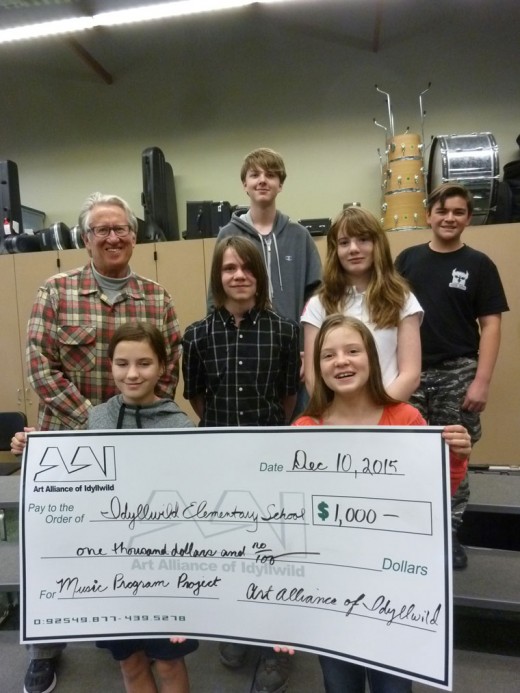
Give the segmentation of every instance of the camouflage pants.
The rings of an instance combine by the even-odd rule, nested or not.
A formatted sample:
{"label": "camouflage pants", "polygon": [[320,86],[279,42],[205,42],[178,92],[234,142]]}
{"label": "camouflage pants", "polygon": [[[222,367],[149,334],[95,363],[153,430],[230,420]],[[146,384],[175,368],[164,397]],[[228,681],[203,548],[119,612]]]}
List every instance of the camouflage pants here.
{"label": "camouflage pants", "polygon": [[[476,374],[477,363],[475,359],[463,357],[448,360],[429,368],[421,373],[421,379],[419,387],[410,399],[410,403],[418,409],[429,424],[443,426],[450,424],[460,424],[466,427],[471,437],[472,446],[481,438],[480,413],[466,411],[461,408],[465,395]],[[462,522],[462,517],[471,495],[467,473],[451,500],[452,524],[453,529],[457,530]]]}

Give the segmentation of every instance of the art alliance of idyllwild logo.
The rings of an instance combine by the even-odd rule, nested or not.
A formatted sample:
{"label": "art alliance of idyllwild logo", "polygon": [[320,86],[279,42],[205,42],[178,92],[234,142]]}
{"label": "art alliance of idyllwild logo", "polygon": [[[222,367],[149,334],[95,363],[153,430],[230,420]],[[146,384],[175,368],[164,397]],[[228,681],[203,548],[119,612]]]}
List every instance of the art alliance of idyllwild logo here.
{"label": "art alliance of idyllwild logo", "polygon": [[109,481],[116,480],[116,459],[114,446],[92,443],[88,445],[71,445],[67,443],[59,446],[50,445],[45,448],[38,465],[39,470],[34,473],[34,482]]}

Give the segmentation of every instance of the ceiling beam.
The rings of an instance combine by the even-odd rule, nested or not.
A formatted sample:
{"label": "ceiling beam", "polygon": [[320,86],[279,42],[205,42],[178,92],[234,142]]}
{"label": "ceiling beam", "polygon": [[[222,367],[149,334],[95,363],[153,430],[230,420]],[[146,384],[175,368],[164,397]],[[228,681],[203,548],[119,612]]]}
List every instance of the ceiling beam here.
{"label": "ceiling beam", "polygon": [[86,65],[96,73],[106,84],[111,85],[114,81],[112,76],[87,49],[74,38],[67,38],[66,42],[70,47]]}

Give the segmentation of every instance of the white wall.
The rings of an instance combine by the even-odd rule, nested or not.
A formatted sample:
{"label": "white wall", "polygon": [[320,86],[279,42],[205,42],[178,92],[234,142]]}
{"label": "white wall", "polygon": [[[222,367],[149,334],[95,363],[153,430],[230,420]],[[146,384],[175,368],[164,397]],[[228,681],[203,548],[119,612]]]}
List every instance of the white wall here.
{"label": "white wall", "polygon": [[[145,147],[160,146],[174,169],[181,229],[185,225],[185,200],[226,199],[234,203],[245,202],[238,174],[243,155],[257,146],[272,146],[284,155],[289,175],[279,205],[294,218],[333,216],[345,202],[357,200],[379,214],[380,182],[377,149],[385,147],[384,134],[371,120],[387,123],[385,99],[374,90],[375,82],[391,94],[397,131],[420,132],[418,94],[432,81],[431,91],[424,97],[426,141],[438,134],[492,131],[499,143],[501,165],[520,155],[515,139],[520,132],[520,82],[518,75],[520,4],[515,0],[454,0],[436,5],[429,0],[407,0],[413,14],[412,31],[407,36],[385,33],[391,14],[405,0],[385,0],[380,51],[371,51],[371,26],[363,36],[352,36],[342,28],[335,31],[305,31],[249,14],[213,15],[145,28],[127,28],[87,40],[106,69],[114,75],[114,84],[108,87],[75,56],[61,39],[0,47],[0,80],[3,96],[0,112],[0,159],[12,159],[18,164],[22,204],[46,211],[48,222],[61,220],[72,226],[84,197],[93,190],[119,193],[141,214],[141,152]],[[357,1],[345,2],[345,13],[356,13]],[[169,44],[158,52],[152,44],[166,39]],[[140,48],[140,59],[124,45]]]}

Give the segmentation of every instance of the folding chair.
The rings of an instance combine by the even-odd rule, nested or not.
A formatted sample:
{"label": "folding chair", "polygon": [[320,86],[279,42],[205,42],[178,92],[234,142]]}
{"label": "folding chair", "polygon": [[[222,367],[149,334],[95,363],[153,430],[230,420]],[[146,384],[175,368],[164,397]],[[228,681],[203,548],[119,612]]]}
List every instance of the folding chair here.
{"label": "folding chair", "polygon": [[[27,418],[24,412],[0,412],[0,452],[10,452],[11,443],[11,439],[14,434],[19,431],[23,431],[24,427],[27,426]],[[0,475],[10,475],[20,470],[21,466],[21,460],[16,460],[11,462],[0,462]],[[2,499],[0,497],[0,539],[5,540],[7,539],[5,520],[5,510],[1,506]]]}
{"label": "folding chair", "polygon": [[[0,452],[10,452],[11,443],[11,439],[14,434],[19,431],[23,431],[24,427],[27,426],[27,418],[24,412],[15,411],[13,412],[0,412]],[[14,460],[11,462],[0,462],[0,475],[8,475],[17,472],[21,467],[21,460]]]}

